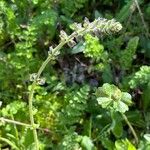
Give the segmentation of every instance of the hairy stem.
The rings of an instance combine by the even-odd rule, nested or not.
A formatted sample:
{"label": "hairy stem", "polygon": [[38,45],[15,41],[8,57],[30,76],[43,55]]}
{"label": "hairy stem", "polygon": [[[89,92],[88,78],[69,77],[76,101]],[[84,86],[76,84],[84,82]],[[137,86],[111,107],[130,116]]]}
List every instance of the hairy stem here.
{"label": "hairy stem", "polygon": [[34,81],[32,85],[32,86],[29,96],[29,112],[31,125],[33,129],[33,132],[35,144],[37,150],[39,150],[39,146],[37,132],[35,126],[33,112],[33,107],[32,109],[33,105],[32,107],[32,102],[34,91],[36,85],[36,81]]}
{"label": "hairy stem", "polygon": [[138,137],[134,129],[128,119],[125,114],[122,113],[122,116],[129,127],[135,139],[136,144],[138,144]]}
{"label": "hairy stem", "polygon": [[[31,86],[31,89],[29,95],[29,112],[31,125],[33,129],[34,141],[35,141],[36,149],[37,150],[39,150],[39,145],[37,133],[35,126],[34,120],[33,107],[33,100],[35,88],[37,83],[36,84],[37,80],[38,78],[39,80],[40,76],[47,65],[53,58],[52,57],[54,56],[50,55],[49,55],[45,61],[43,63],[39,69],[35,79]],[[55,53],[59,51],[62,47],[72,39],[74,38],[76,34],[74,33],[72,33],[66,40],[61,42],[57,47],[53,49],[53,53]]]}

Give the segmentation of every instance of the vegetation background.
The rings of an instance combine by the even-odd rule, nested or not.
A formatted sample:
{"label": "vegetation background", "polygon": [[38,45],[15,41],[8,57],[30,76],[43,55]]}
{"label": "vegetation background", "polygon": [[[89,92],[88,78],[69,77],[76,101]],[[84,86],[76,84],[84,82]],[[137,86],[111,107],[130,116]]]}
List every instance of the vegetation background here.
{"label": "vegetation background", "polygon": [[[55,47],[60,41],[59,34],[62,29],[68,34],[72,33],[70,27],[73,22],[82,22],[86,16],[91,21],[100,17],[108,19],[115,19],[121,23],[123,27],[122,31],[114,35],[107,33],[99,38],[93,35],[87,34],[73,47],[65,46],[61,49],[60,54],[51,62],[47,66],[42,75],[41,79],[36,87],[33,104],[34,106],[33,110],[35,123],[39,125],[37,129],[40,150],[99,150],[103,149],[112,150],[150,150],[150,65],[150,36],[148,27],[150,26],[150,4],[149,0],[0,0],[0,149],[32,150],[36,149],[30,123],[28,103],[28,96],[31,89],[32,78],[48,55],[48,52],[51,46]],[[132,95],[132,106],[130,99]]]}

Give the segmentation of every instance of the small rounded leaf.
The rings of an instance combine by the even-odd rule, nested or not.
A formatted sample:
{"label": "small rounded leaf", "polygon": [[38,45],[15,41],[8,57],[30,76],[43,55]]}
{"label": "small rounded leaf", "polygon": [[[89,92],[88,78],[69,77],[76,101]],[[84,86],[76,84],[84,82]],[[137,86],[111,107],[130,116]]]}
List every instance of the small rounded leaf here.
{"label": "small rounded leaf", "polygon": [[104,97],[99,97],[98,99],[97,97],[98,104],[102,106],[102,108],[106,108],[112,103],[112,99]]}
{"label": "small rounded leaf", "polygon": [[115,104],[117,105],[114,105],[114,109],[116,106],[116,111],[118,111],[122,113],[126,113],[125,112],[129,110],[127,109],[129,109],[127,105],[121,101],[120,101]]}
{"label": "small rounded leaf", "polygon": [[121,100],[126,104],[129,106],[132,104],[132,98],[130,94],[126,92],[122,92],[122,95]]}

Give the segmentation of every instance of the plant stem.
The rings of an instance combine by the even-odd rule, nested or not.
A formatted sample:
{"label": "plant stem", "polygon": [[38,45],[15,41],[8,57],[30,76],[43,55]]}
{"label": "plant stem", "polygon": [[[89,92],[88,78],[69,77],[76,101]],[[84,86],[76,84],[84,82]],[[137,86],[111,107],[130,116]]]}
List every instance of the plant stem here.
{"label": "plant stem", "polygon": [[[23,123],[18,121],[12,120],[2,117],[0,119],[1,122],[5,122],[17,125],[23,126],[27,128],[31,128],[32,130],[32,126],[29,124]],[[43,131],[45,131],[51,133],[53,132],[46,128],[41,128],[37,127],[36,129]]]}
{"label": "plant stem", "polygon": [[134,129],[128,119],[125,114],[121,113],[125,121],[128,125],[135,139],[136,144],[138,144],[138,137]]}
{"label": "plant stem", "polygon": [[146,34],[145,32],[147,39],[150,35],[149,34],[149,30],[145,22],[142,11],[141,10],[139,4],[137,0],[134,0],[135,3],[140,15],[143,25],[143,27],[145,28]]}
{"label": "plant stem", "polygon": [[[29,95],[29,112],[31,125],[33,129],[34,141],[35,141],[36,149],[37,150],[39,150],[39,145],[37,133],[35,126],[34,120],[33,109],[33,99],[35,88],[37,83],[36,83],[43,71],[47,65],[53,58],[51,57],[54,57],[50,54],[47,58],[43,63],[39,69],[35,79],[32,84],[31,87],[31,89]],[[67,40],[61,42],[58,46],[53,49],[53,53],[57,52],[67,43],[72,39],[74,38],[76,34],[74,33],[76,32],[73,33],[69,36]]]}
{"label": "plant stem", "polygon": [[89,136],[91,139],[91,135],[92,125],[92,116],[91,114],[89,121]]}
{"label": "plant stem", "polygon": [[0,120],[2,122],[6,122],[18,125],[24,126],[28,128],[32,128],[33,127],[29,124],[24,123],[17,121],[8,119],[1,117]]}
{"label": "plant stem", "polygon": [[33,99],[34,89],[36,85],[36,81],[34,81],[32,85],[31,90],[29,96],[29,112],[31,125],[33,129],[34,140],[35,142],[36,150],[39,150],[39,145],[37,133],[35,126],[33,112],[32,99]]}

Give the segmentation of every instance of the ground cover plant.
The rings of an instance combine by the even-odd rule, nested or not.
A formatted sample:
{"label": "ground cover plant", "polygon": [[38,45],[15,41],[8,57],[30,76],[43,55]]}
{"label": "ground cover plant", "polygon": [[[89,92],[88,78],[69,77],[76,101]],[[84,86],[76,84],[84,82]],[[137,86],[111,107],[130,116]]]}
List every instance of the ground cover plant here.
{"label": "ground cover plant", "polygon": [[0,103],[0,149],[34,150],[97,150],[101,149],[114,150],[150,150],[150,102],[149,98],[150,82],[150,69],[149,65],[150,49],[149,20],[150,12],[150,2],[145,0],[88,0],[21,0],[1,0],[0,3]]}

